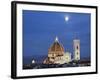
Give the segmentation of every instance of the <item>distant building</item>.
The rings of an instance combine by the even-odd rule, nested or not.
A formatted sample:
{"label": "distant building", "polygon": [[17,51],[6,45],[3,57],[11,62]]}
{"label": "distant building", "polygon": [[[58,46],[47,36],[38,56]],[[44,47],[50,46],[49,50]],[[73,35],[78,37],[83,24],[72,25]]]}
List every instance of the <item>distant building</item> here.
{"label": "distant building", "polygon": [[66,52],[64,55],[64,59],[66,62],[67,63],[71,62],[71,53],[70,52]]}
{"label": "distant building", "polygon": [[80,61],[80,40],[77,39],[73,41],[74,45],[73,48],[74,46],[74,60],[78,61],[79,59]]}

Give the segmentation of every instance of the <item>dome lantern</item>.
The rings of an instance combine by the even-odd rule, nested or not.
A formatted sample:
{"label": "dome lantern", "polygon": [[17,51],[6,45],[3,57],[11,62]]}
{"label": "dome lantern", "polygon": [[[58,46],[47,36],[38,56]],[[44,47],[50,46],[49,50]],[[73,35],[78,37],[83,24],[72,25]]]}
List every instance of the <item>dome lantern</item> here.
{"label": "dome lantern", "polygon": [[55,42],[58,42],[58,37],[56,35]]}

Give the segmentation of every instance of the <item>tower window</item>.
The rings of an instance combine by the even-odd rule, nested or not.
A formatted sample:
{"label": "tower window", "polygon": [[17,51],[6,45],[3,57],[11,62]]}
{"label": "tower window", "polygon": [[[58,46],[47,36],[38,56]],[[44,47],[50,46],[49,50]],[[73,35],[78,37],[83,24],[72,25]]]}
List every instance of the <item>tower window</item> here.
{"label": "tower window", "polygon": [[78,51],[78,47],[77,45],[77,49]]}

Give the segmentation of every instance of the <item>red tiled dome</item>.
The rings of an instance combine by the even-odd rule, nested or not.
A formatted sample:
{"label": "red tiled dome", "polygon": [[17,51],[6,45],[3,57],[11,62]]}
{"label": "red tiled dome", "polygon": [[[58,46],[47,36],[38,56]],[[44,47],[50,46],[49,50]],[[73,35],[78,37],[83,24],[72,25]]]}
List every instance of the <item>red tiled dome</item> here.
{"label": "red tiled dome", "polygon": [[49,49],[48,53],[51,54],[55,54],[57,56],[62,56],[64,54],[64,50],[63,46],[59,43],[58,38],[56,38],[54,43],[53,44]]}
{"label": "red tiled dome", "polygon": [[55,41],[49,49],[48,52],[48,58],[45,59],[43,63],[48,64],[55,64],[55,61],[56,57],[60,57],[64,55],[64,50],[63,46],[59,43],[58,38],[56,37]]}
{"label": "red tiled dome", "polygon": [[49,51],[64,51],[64,49],[62,45],[58,42],[54,42],[53,44],[49,49]]}

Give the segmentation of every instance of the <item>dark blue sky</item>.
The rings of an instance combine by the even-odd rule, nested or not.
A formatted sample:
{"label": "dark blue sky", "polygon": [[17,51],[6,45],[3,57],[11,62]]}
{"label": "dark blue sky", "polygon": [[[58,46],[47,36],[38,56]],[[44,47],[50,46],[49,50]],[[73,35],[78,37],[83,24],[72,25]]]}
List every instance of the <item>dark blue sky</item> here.
{"label": "dark blue sky", "polygon": [[[61,12],[55,12],[39,11],[23,10],[23,57],[27,57],[32,56],[32,57],[39,56],[43,56],[48,54],[48,49],[54,41],[56,36],[59,38],[59,42],[62,43],[65,49],[65,51],[68,51],[72,53],[73,55],[73,40],[77,38],[78,39],[80,39],[81,53],[81,58],[84,57],[90,57],[90,34],[90,22],[91,18],[90,14],[86,13],[77,13]],[[69,18],[69,20],[67,21],[65,21],[65,16],[68,16]]]}

